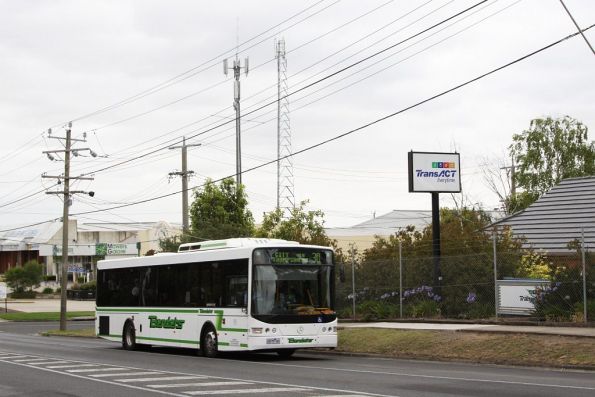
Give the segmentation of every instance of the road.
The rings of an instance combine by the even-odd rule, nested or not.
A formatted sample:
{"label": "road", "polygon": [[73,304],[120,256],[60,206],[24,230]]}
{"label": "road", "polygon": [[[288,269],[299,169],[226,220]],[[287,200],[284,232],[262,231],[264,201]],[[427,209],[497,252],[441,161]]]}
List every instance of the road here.
{"label": "road", "polygon": [[[430,362],[299,352],[291,359],[282,359],[273,354],[228,355],[217,359],[198,357],[194,351],[163,348],[155,348],[131,352],[121,350],[118,344],[96,339],[44,337],[35,334],[42,329],[57,328],[58,324],[38,323],[0,323],[0,396],[144,396],[152,395],[189,396],[195,395],[244,396],[388,396],[591,396],[595,395],[595,373],[586,371],[566,371],[452,363]],[[91,323],[77,322],[72,327],[89,327]]]}

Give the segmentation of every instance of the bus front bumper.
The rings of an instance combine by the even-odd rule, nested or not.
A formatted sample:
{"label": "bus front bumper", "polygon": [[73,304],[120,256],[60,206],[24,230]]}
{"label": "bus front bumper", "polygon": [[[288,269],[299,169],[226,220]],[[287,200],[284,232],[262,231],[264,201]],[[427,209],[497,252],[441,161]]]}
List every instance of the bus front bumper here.
{"label": "bus front bumper", "polygon": [[293,348],[297,349],[306,348],[333,348],[337,347],[337,334],[330,334],[328,335],[293,335],[295,336],[279,335],[249,336],[249,341],[248,345],[251,350],[263,350]]}

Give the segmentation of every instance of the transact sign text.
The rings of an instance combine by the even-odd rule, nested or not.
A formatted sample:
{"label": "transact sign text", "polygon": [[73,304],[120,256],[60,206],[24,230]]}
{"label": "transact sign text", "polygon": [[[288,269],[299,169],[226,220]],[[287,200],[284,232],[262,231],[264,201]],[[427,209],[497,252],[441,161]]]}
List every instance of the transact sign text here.
{"label": "transact sign text", "polygon": [[461,192],[460,166],[460,155],[455,153],[408,152],[409,178],[409,192]]}

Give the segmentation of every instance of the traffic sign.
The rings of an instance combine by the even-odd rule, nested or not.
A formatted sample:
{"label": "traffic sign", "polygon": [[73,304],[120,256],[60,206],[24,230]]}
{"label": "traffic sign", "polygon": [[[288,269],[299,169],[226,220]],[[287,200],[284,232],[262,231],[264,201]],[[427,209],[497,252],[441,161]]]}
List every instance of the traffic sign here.
{"label": "traffic sign", "polygon": [[2,282],[0,284],[0,299],[6,299],[7,297],[7,288],[6,283]]}

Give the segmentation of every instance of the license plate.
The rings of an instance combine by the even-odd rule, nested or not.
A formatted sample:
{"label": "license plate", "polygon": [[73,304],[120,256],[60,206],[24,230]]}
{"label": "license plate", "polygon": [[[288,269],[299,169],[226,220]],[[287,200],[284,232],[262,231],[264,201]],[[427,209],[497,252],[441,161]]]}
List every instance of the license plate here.
{"label": "license plate", "polygon": [[279,338],[267,338],[266,340],[266,344],[273,344],[277,345],[281,343],[281,339]]}

